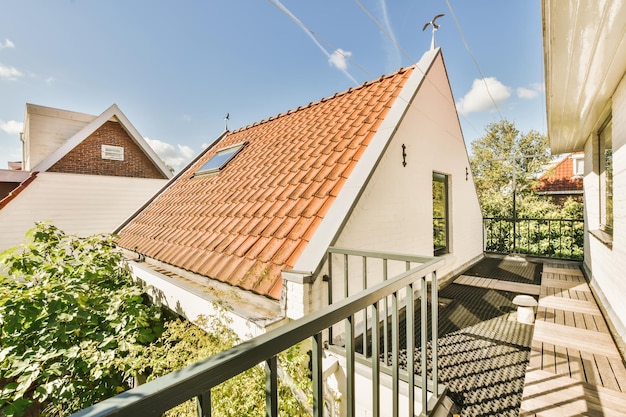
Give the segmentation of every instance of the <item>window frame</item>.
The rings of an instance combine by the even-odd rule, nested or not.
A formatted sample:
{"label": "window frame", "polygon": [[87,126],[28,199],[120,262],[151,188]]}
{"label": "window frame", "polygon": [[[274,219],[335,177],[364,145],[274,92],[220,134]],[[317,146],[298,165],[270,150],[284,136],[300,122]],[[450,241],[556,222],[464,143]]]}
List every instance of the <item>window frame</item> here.
{"label": "window frame", "polygon": [[[433,251],[435,256],[438,256],[450,253],[450,175],[434,171],[432,173],[432,186],[433,208],[432,218],[433,222]],[[443,183],[443,217],[435,217],[435,183]],[[438,240],[436,236],[439,231],[443,232],[444,238],[444,244],[439,246],[437,244]],[[443,227],[441,230],[437,229],[436,220],[443,220]]]}
{"label": "window frame", "polygon": [[[202,176],[219,172],[223,170],[229,162],[235,158],[239,154],[246,144],[246,141],[228,146],[218,150],[199,168],[195,171],[194,176]],[[223,160],[217,159],[225,155]]]}
{"label": "window frame", "polygon": [[613,233],[614,220],[613,203],[613,166],[612,143],[612,119],[610,115],[602,125],[597,134],[598,142],[599,183],[599,229],[611,236]]}

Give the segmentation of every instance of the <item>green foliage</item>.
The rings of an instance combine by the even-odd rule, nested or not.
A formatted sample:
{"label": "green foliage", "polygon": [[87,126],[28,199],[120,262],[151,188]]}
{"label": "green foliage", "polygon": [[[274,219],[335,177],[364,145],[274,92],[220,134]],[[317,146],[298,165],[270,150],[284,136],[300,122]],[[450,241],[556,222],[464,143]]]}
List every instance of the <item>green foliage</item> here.
{"label": "green foliage", "polygon": [[583,259],[584,237],[583,204],[570,198],[566,200],[562,207],[556,207],[551,203],[539,197],[530,195],[526,197],[525,204],[521,204],[522,210],[519,215],[515,231],[515,248],[513,244],[513,220],[506,215],[494,220],[486,220],[486,250],[503,253],[516,252],[544,256],[550,256],[571,259]]}
{"label": "green foliage", "polygon": [[[485,222],[486,250],[503,253],[518,252],[536,255],[582,259],[584,239],[583,205],[571,199],[567,200],[562,206],[558,206],[549,198],[537,195],[533,190],[537,179],[550,159],[547,137],[533,131],[522,135],[510,121],[502,121],[488,125],[485,135],[472,143],[472,151],[471,164]],[[515,189],[515,217],[518,221],[514,229],[513,222],[514,212],[513,195]],[[567,221],[546,220],[548,219],[567,219]]]}
{"label": "green foliage", "polygon": [[[181,320],[175,320],[167,322],[162,336],[159,340],[143,351],[137,351],[133,360],[138,371],[146,374],[148,381],[199,361],[236,345],[240,341],[230,328],[224,310],[218,307],[218,314],[207,318],[199,325],[211,331],[206,332],[194,324]],[[257,366],[214,388],[211,393],[212,416],[265,416],[265,375],[262,366]],[[291,392],[294,388],[309,392],[311,383],[307,373],[308,356],[300,351],[298,347],[293,347],[279,356],[279,362],[291,381],[295,381],[296,387],[288,387],[285,383],[279,382],[279,407],[281,415],[298,416],[308,415],[302,405]],[[167,412],[168,416],[196,416],[196,406],[194,401],[189,401]]]}
{"label": "green foliage", "polygon": [[2,349],[0,353],[0,407],[6,416],[20,415],[30,406],[46,405],[48,412],[53,415],[69,414],[127,389],[127,381],[134,367],[128,361],[134,352],[157,338],[162,330],[160,310],[145,303],[140,288],[135,285],[120,253],[116,250],[111,236],[100,235],[84,238],[68,235],[52,225],[38,224],[27,236],[30,240],[23,245],[0,254],[0,332]]}
{"label": "green foliage", "polygon": [[[216,305],[218,313],[200,324],[207,332],[195,325],[178,319],[164,322],[159,308],[146,304],[141,289],[134,282],[120,252],[116,250],[112,236],[100,235],[84,238],[67,235],[53,225],[39,224],[27,234],[28,243],[0,254],[0,415],[20,416],[31,407],[44,409],[44,415],[59,416],[70,414],[128,389],[132,378],[151,380],[235,346],[240,341],[231,329],[224,310]],[[212,389],[213,416],[265,416],[265,375],[262,366],[257,366]],[[285,382],[279,382],[279,406],[281,415],[304,416],[311,404],[311,383],[308,373],[308,357],[296,346],[281,354],[279,358]],[[168,412],[169,416],[196,416],[196,406],[192,400]]]}
{"label": "green foliage", "polygon": [[538,175],[550,160],[550,154],[547,137],[534,131],[524,134],[520,133],[513,123],[505,120],[487,126],[485,135],[472,143],[472,156],[470,162],[483,212],[485,217],[499,217],[512,215],[512,195],[514,183],[517,194],[520,199],[516,201],[523,204],[523,197],[532,194],[532,187]]}

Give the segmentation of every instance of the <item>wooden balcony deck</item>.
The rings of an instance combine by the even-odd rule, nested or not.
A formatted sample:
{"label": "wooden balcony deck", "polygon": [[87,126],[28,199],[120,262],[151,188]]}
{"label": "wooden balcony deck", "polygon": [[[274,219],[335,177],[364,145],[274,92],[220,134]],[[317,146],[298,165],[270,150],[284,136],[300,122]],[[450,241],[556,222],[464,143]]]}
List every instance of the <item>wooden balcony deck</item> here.
{"label": "wooden balcony deck", "polygon": [[582,273],[576,264],[560,264],[548,262],[544,264],[539,302],[528,367],[526,372],[520,416],[626,416],[626,369],[603,316]]}

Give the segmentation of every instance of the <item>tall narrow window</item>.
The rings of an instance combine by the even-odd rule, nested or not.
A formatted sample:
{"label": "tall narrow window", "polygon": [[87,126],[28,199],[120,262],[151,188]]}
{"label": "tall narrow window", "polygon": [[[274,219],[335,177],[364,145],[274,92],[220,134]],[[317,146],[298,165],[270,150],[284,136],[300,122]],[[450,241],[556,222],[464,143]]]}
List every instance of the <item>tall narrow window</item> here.
{"label": "tall narrow window", "polygon": [[612,234],[613,230],[613,166],[612,143],[612,121],[610,118],[603,126],[599,133],[600,185],[600,228],[607,233]]}
{"label": "tall narrow window", "polygon": [[448,199],[448,175],[437,173],[433,173],[433,232],[434,254],[439,255],[449,252],[449,244]]}

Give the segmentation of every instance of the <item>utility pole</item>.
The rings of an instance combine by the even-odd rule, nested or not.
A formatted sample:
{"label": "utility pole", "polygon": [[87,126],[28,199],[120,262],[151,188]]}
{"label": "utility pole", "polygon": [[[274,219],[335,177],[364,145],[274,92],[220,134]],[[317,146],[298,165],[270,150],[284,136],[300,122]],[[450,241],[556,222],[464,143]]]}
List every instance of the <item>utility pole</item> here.
{"label": "utility pole", "polygon": [[517,186],[516,182],[517,172],[517,167],[514,161],[521,159],[528,159],[542,157],[545,155],[537,154],[532,155],[520,155],[518,156],[512,155],[508,157],[500,158],[495,158],[491,160],[496,161],[502,161],[504,160],[511,161],[513,171],[512,178],[512,207],[513,211],[512,215],[513,231],[513,251],[517,248],[516,244],[517,240],[516,236],[517,228],[517,220],[516,197]]}

